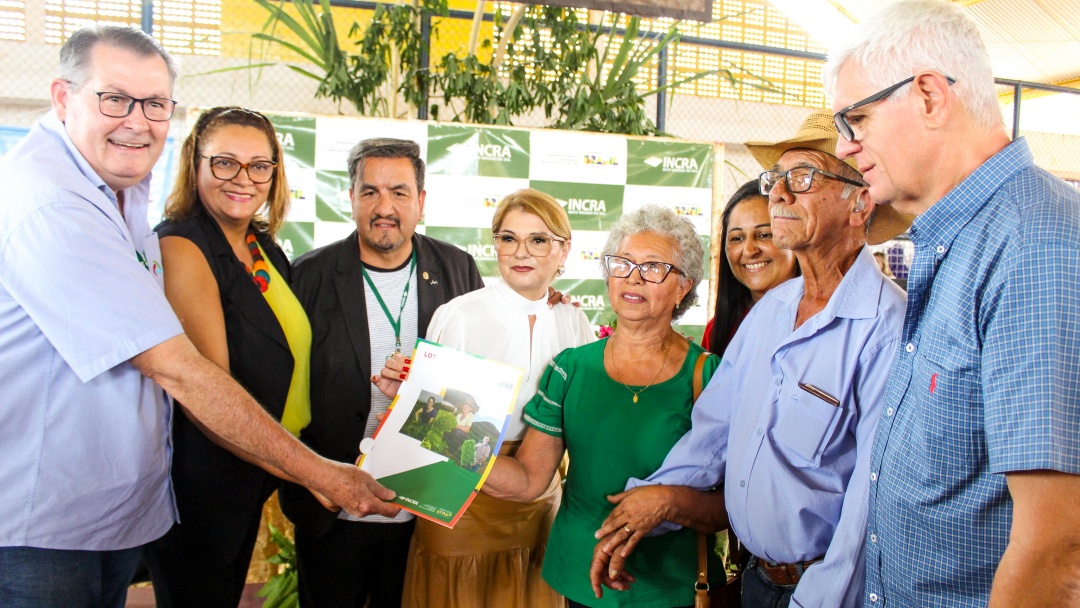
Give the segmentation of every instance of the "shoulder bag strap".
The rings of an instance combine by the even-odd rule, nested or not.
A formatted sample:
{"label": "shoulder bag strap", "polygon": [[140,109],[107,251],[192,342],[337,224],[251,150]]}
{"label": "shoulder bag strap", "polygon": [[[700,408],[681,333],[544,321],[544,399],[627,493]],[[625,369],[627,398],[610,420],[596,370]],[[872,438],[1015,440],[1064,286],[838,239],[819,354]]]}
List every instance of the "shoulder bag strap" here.
{"label": "shoulder bag strap", "polygon": [[[710,604],[707,561],[708,563],[706,535],[700,531],[697,535],[697,551],[698,557],[697,580],[695,586],[695,608],[709,608]],[[695,404],[703,389],[703,372],[704,364],[709,355],[709,352],[702,352],[696,360],[693,377],[693,399]]]}
{"label": "shoulder bag strap", "polygon": [[696,360],[693,375],[693,401],[696,402],[703,389],[703,374],[704,364],[710,353],[708,352],[702,352]]}

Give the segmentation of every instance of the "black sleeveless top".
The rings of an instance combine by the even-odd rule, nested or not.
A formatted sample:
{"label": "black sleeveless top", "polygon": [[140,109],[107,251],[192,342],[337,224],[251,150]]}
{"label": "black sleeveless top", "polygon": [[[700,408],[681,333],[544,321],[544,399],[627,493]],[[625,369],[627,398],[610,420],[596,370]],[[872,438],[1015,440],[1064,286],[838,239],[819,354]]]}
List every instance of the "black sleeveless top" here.
{"label": "black sleeveless top", "polygon": [[[173,457],[172,478],[184,536],[198,544],[206,559],[232,561],[250,525],[257,525],[263,503],[277,486],[277,480],[260,468],[236,457],[207,438],[178,406],[173,417]],[[230,373],[274,417],[279,419],[284,409],[292,375],[293,359],[285,336],[275,315],[242,263],[238,260],[217,223],[205,213],[179,222],[165,220],[154,229],[160,237],[180,237],[191,241],[203,252],[218,286],[225,321]],[[267,234],[257,232],[256,237],[270,264],[288,281],[291,275],[290,263],[281,250]]]}

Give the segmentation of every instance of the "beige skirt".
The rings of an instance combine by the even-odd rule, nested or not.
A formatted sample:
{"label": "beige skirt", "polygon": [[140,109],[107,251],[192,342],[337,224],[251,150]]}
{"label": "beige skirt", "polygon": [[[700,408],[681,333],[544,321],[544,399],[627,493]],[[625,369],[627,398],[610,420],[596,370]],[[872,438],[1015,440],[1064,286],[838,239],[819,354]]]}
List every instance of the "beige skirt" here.
{"label": "beige skirt", "polygon": [[561,475],[556,475],[543,495],[531,503],[516,503],[478,494],[453,529],[419,518],[413,535],[405,578],[402,607],[407,608],[468,608],[485,607],[528,608],[563,608],[564,600],[541,579],[541,569],[547,540],[561,497]]}

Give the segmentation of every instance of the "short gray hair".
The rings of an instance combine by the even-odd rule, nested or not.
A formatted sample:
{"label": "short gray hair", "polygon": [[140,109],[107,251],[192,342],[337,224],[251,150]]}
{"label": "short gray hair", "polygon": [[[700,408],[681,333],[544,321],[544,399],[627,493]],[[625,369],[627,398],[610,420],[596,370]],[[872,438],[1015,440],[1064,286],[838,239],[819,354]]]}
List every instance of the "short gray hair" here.
{"label": "short gray hair", "polygon": [[[990,130],[1004,123],[995,90],[989,56],[975,23],[959,5],[939,0],[903,0],[889,5],[860,25],[853,39],[829,55],[825,71],[825,85],[830,97],[834,94],[839,71],[850,60],[865,70],[868,79],[876,88],[883,89],[925,70],[934,70],[957,81],[951,88],[979,126]],[[910,83],[898,90],[905,92]]]}
{"label": "short gray hair", "polygon": [[[648,232],[673,240],[676,248],[674,264],[685,274],[674,276],[683,281],[690,281],[691,288],[687,295],[676,307],[673,314],[673,321],[677,319],[698,301],[696,290],[704,275],[704,247],[691,221],[668,208],[655,205],[647,205],[636,211],[623,215],[610,227],[608,239],[603,248],[603,255],[615,255],[618,248],[627,237]],[[601,271],[605,280],[609,278],[606,267],[601,257]]]}
{"label": "short gray hair", "polygon": [[[862,174],[857,170],[834,156],[835,161],[833,169],[837,174],[856,181],[863,182]],[[858,186],[846,182],[841,193],[841,199],[845,201],[850,201],[854,195],[856,198],[866,186]],[[869,235],[871,225],[877,213],[877,208],[875,207],[868,218],[864,226],[864,231],[865,235]]]}
{"label": "short gray hair", "polygon": [[413,166],[415,174],[417,193],[423,192],[425,184],[425,164],[420,155],[420,146],[415,141],[393,138],[369,138],[361,141],[351,149],[347,159],[350,182],[350,187],[356,187],[358,177],[362,176],[364,163],[369,158],[403,158],[409,160]]}
{"label": "short gray hair", "polygon": [[99,43],[132,52],[141,57],[157,55],[163,59],[168,70],[171,85],[175,85],[178,73],[174,60],[159,42],[141,30],[126,26],[104,25],[83,28],[73,33],[61,48],[58,75],[60,79],[79,85],[85,84],[90,77],[90,57],[93,50]]}
{"label": "short gray hair", "polygon": [[[834,156],[835,161],[831,170],[841,176],[861,183],[865,183],[861,173],[846,163]],[[846,183],[841,193],[841,198],[848,201],[856,191],[866,187],[848,183]]]}

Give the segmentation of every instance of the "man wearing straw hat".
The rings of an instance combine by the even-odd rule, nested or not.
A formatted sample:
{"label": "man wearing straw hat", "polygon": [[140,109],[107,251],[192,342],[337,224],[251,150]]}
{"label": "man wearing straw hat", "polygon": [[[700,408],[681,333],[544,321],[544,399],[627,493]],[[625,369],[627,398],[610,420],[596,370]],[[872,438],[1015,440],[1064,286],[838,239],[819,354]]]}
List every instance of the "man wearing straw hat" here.
{"label": "man wearing straw hat", "polygon": [[1080,193],[1035,164],[1025,139],[1010,140],[1003,123],[987,51],[975,22],[956,3],[899,1],[861,25],[855,40],[830,56],[828,79],[834,94],[835,123],[843,135],[836,152],[857,162],[880,209],[894,208],[918,215],[910,231],[915,253],[908,284],[910,298],[902,341],[891,373],[879,430],[872,453],[866,592],[866,606],[937,606],[962,607],[1080,606],[1080,312]]}
{"label": "man wearing straw hat", "polygon": [[900,338],[906,295],[880,272],[866,242],[882,242],[906,228],[904,219],[888,209],[876,211],[858,172],[833,156],[838,134],[827,111],[809,115],[794,137],[780,142],[746,144],[765,170],[760,176],[760,189],[769,199],[774,244],[794,251],[803,275],[769,291],[749,312],[726,351],[721,366],[693,409],[692,428],[671,451],[661,468],[646,480],[630,480],[630,491],[611,498],[617,505],[603,525],[592,573],[597,593],[601,582],[619,590],[631,582],[622,572],[626,552],[655,527],[665,529],[717,519],[718,495],[707,492],[721,484],[731,527],[753,556],[743,578],[743,606],[852,607],[862,605],[870,448],[889,369]]}

